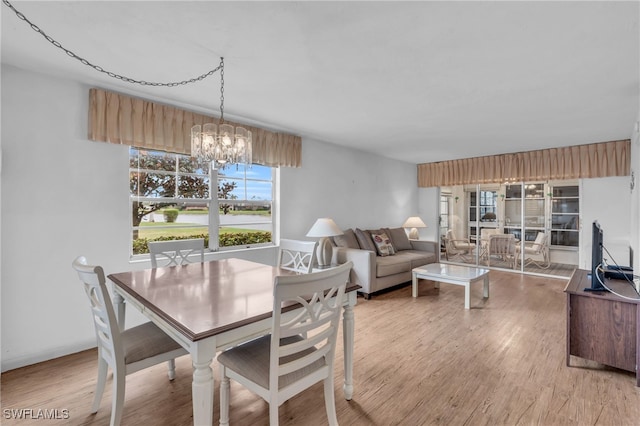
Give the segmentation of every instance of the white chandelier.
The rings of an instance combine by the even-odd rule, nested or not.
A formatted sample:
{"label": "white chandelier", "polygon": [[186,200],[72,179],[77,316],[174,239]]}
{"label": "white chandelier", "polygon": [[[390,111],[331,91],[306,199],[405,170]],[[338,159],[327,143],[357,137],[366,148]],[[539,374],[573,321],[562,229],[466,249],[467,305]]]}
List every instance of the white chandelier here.
{"label": "white chandelier", "polygon": [[243,127],[235,127],[229,124],[224,124],[224,58],[221,58],[220,68],[221,82],[221,104],[220,109],[221,113],[220,124],[208,123],[202,125],[194,125],[191,129],[191,156],[202,162],[213,162],[217,165],[235,164],[242,163],[249,167],[252,163],[252,132]]}

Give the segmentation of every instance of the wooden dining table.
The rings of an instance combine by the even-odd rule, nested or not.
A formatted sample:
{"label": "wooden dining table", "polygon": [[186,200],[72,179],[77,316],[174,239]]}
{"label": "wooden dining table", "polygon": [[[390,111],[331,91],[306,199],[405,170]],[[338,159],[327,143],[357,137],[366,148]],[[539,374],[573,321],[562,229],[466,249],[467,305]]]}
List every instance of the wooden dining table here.
{"label": "wooden dining table", "polygon": [[[274,278],[279,275],[294,275],[298,273],[246,260],[232,258],[177,266],[116,273],[107,276],[114,284],[114,296],[113,301],[120,328],[124,329],[125,317],[125,302],[136,308],[190,352],[193,366],[192,396],[194,425],[213,425],[214,381],[211,365],[217,352],[270,332],[272,327],[273,297]],[[354,307],[356,303],[358,286],[348,284],[343,302],[344,380],[343,390],[347,401],[353,397]]]}

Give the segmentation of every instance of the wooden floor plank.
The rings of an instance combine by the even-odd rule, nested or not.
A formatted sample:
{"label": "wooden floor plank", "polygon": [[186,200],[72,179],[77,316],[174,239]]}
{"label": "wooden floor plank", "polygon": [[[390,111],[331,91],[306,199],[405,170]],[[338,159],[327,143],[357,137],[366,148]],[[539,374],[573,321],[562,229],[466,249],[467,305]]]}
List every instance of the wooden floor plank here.
{"label": "wooden floor plank", "polygon": [[[481,283],[471,287],[471,310],[464,310],[464,287],[442,284],[438,291],[430,281],[421,281],[418,298],[412,298],[410,285],[374,297],[370,300],[359,299],[356,309],[355,392],[353,401],[343,400],[341,385],[343,375],[341,335],[336,358],[336,401],[338,420],[344,425],[637,425],[640,418],[640,388],[636,387],[634,374],[573,357],[569,368],[565,365],[566,295],[562,292],[567,281],[491,270],[491,297],[483,300]],[[1,393],[4,425],[108,425],[110,415],[111,379],[107,385],[100,409],[95,416],[89,413],[94,391],[97,360],[95,349],[3,373]],[[177,359],[176,380],[168,382],[165,365],[159,366],[128,376],[122,425],[192,425],[191,398],[191,367],[189,356]],[[322,425],[327,423],[321,383],[285,403],[280,409],[280,425]],[[233,382],[231,390],[231,423],[238,425],[268,425],[268,405]],[[8,420],[5,409],[69,409],[69,419],[49,420]],[[217,387],[214,419],[219,420]],[[218,370],[214,368],[217,386]]]}

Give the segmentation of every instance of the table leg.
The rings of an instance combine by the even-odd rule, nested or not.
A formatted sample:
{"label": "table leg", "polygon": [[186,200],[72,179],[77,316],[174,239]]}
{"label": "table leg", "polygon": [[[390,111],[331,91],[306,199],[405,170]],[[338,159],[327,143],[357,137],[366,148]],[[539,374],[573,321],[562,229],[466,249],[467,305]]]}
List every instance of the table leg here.
{"label": "table leg", "polygon": [[465,309],[470,309],[470,286],[471,288],[470,282],[466,282],[464,285],[465,289]]}
{"label": "table leg", "polygon": [[351,400],[354,392],[353,381],[353,367],[354,345],[354,322],[355,324],[353,307],[356,302],[356,291],[348,293],[348,303],[344,305],[343,318],[343,334],[344,356],[344,383],[343,388],[346,400]]}
{"label": "table leg", "polygon": [[486,298],[489,298],[489,276],[488,274],[484,276],[484,292],[483,296]]}
{"label": "table leg", "polygon": [[202,425],[213,425],[214,380],[211,365],[212,360],[215,355],[215,337],[197,342],[195,342],[191,352],[193,368],[192,396],[193,412],[193,424],[197,426]]}
{"label": "table leg", "polygon": [[417,297],[418,289],[418,280],[417,275],[416,273],[412,273],[412,297],[416,298]]}
{"label": "table leg", "polygon": [[114,309],[120,332],[124,331],[125,323],[125,317],[126,307],[124,298],[117,292],[114,291],[113,304]]}

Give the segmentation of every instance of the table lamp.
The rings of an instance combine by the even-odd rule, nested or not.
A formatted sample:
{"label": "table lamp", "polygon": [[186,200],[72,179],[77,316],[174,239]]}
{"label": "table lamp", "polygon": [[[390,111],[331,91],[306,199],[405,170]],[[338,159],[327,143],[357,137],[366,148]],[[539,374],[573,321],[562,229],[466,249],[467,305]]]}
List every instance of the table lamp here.
{"label": "table lamp", "polygon": [[414,216],[416,217],[409,217],[403,225],[403,228],[411,228],[409,235],[409,239],[419,240],[419,233],[417,228],[426,228],[427,226],[420,217]]}
{"label": "table lamp", "polygon": [[329,218],[318,218],[306,235],[308,237],[319,237],[320,239],[316,254],[317,262],[320,269],[329,267],[331,263],[332,253],[332,245],[328,238],[331,236],[342,235],[343,233],[333,220]]}

